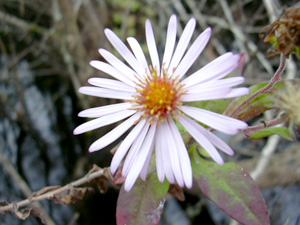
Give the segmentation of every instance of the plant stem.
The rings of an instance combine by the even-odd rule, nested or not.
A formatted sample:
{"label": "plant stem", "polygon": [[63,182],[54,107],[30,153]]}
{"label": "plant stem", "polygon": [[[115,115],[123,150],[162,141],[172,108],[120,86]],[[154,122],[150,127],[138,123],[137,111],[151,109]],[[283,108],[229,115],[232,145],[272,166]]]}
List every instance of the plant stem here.
{"label": "plant stem", "polygon": [[[231,117],[235,117],[240,110],[246,105],[250,103],[254,98],[261,94],[265,93],[278,81],[282,79],[281,76],[285,68],[286,62],[286,58],[284,54],[281,54],[280,60],[280,64],[277,70],[272,78],[268,84],[264,87],[256,92],[247,99],[232,112],[229,116]],[[225,115],[228,110],[227,109],[224,113]]]}

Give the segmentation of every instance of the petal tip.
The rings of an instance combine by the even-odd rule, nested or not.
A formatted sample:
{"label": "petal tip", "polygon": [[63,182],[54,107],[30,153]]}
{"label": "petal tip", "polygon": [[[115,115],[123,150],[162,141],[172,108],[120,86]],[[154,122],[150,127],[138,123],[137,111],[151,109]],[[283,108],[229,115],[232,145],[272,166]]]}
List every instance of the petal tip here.
{"label": "petal tip", "polygon": [[92,153],[99,150],[99,149],[92,145],[91,145],[88,150],[90,154],[91,153]]}
{"label": "petal tip", "polygon": [[73,130],[73,135],[77,135],[81,134],[81,133],[78,128],[78,127]]}

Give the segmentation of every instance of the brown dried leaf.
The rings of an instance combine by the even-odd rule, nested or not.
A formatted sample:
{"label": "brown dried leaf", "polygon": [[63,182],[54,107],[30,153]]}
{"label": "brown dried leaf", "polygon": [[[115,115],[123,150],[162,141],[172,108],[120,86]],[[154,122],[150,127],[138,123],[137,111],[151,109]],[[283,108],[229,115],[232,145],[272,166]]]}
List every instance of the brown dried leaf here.
{"label": "brown dried leaf", "polygon": [[179,185],[175,185],[171,184],[169,188],[169,191],[168,192],[175,197],[180,201],[184,201],[185,200],[185,196],[183,190]]}
{"label": "brown dried leaf", "polygon": [[108,188],[108,181],[106,177],[105,176],[101,176],[101,177],[96,178],[96,180],[95,180],[100,193],[101,193],[103,194],[107,192]]}
{"label": "brown dried leaf", "polygon": [[0,206],[5,206],[9,204],[5,201],[0,201]]}
{"label": "brown dried leaf", "polygon": [[[11,209],[9,210],[0,212],[4,214],[8,214],[12,215],[13,211]],[[0,201],[0,208],[2,206],[6,206],[10,204],[5,201]]]}
{"label": "brown dried leaf", "polygon": [[20,219],[25,220],[30,216],[34,216],[39,218],[44,225],[45,222],[44,217],[42,215],[37,209],[31,208],[26,208],[19,211],[18,209],[16,209],[14,211],[16,216]]}
{"label": "brown dried leaf", "polygon": [[70,190],[65,191],[57,194],[52,197],[52,198],[55,202],[55,203],[67,205],[72,204],[80,200],[88,193],[94,193],[94,189],[90,187],[86,187],[82,188],[73,188]]}

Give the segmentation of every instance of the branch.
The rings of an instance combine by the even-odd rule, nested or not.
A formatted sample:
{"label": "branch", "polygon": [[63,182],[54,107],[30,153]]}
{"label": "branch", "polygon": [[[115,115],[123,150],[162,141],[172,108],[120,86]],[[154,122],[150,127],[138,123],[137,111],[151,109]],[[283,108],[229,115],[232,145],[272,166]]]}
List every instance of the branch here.
{"label": "branch", "polygon": [[[30,197],[28,196],[32,195],[32,191],[31,190],[27,184],[22,178],[10,162],[0,150],[0,162],[12,178],[19,186],[19,187],[25,196]],[[55,223],[53,220],[42,206],[40,203],[36,203],[36,205],[39,210],[43,215],[46,223],[49,225],[55,225]],[[15,205],[15,203],[12,203],[12,204],[2,207],[0,207],[0,213],[9,210],[13,210]],[[2,209],[3,207],[3,211]]]}
{"label": "branch", "polygon": [[[67,191],[72,191],[74,188],[89,182],[99,177],[109,174],[108,169],[109,168],[99,168],[94,172],[90,172],[83,177],[62,187],[51,190],[51,187],[46,187],[47,190],[50,190],[45,192],[45,188],[42,189],[34,194],[29,198],[18,202],[11,203],[11,204],[0,207],[0,213],[5,213],[6,211],[10,211],[16,209],[14,208],[18,208],[23,207],[32,203],[35,202],[48,199],[52,199],[55,196],[59,194],[69,192]],[[52,189],[54,188],[53,186]]]}

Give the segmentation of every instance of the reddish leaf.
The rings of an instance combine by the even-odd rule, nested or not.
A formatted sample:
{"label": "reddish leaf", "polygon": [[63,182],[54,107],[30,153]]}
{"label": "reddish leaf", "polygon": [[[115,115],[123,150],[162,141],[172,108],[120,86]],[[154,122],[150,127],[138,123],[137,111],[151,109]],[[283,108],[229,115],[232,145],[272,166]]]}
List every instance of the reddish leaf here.
{"label": "reddish leaf", "polygon": [[192,160],[193,174],[198,185],[205,196],[211,200],[222,210],[232,218],[244,225],[268,225],[270,224],[265,201],[258,187],[248,173],[239,166],[233,163],[226,163],[223,167],[213,162],[201,158],[195,150],[192,153]]}
{"label": "reddish leaf", "polygon": [[117,224],[120,225],[155,225],[159,222],[163,209],[165,201],[165,197],[169,188],[169,184],[166,180],[164,183],[160,183],[155,172],[147,177],[147,180],[145,181],[138,179],[136,183],[130,191],[131,192],[126,192],[123,186],[120,192],[117,204]]}
{"label": "reddish leaf", "polygon": [[178,185],[176,184],[171,184],[169,189],[168,192],[175,197],[180,201],[185,201],[185,197],[183,189]]}

